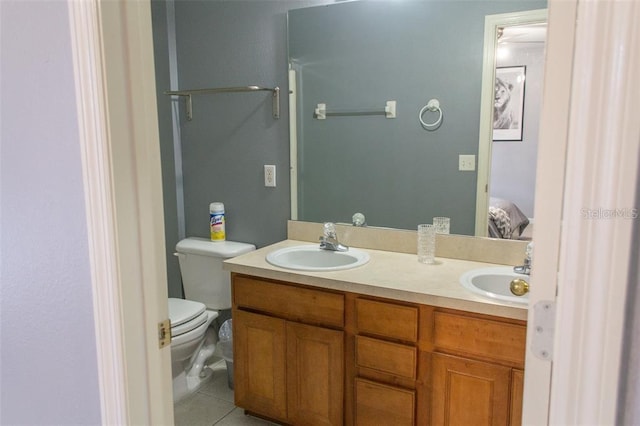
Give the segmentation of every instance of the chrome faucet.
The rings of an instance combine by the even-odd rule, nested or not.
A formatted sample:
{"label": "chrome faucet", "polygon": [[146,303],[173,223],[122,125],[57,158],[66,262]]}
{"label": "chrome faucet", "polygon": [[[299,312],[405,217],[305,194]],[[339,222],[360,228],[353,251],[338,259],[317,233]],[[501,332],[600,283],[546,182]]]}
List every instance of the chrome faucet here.
{"label": "chrome faucet", "polygon": [[525,253],[524,265],[516,266],[513,269],[515,273],[530,275],[531,269],[531,264],[533,253],[533,242],[529,242],[527,246]]}
{"label": "chrome faucet", "polygon": [[320,237],[320,249],[332,251],[348,251],[349,247],[340,243],[337,238],[337,236],[334,223],[328,222],[324,224],[323,231],[323,236]]}

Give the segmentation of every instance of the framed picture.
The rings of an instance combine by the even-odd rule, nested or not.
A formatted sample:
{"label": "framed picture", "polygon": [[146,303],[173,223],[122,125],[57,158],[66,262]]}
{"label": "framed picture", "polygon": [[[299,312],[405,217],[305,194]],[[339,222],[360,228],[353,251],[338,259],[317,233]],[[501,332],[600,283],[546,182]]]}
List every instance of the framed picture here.
{"label": "framed picture", "polygon": [[493,126],[493,141],[522,141],[523,117],[524,108],[525,86],[526,66],[513,66],[496,68],[496,75],[494,97]]}

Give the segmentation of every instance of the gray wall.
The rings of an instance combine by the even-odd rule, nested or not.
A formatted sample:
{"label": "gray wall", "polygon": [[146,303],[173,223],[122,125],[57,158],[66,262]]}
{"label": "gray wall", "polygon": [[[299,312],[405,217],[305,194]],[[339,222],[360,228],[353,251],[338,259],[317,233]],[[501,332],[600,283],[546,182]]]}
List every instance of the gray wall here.
{"label": "gray wall", "polygon": [[538,139],[544,66],[544,44],[532,45],[528,44],[516,49],[511,49],[509,58],[497,62],[497,66],[502,67],[526,65],[526,79],[524,104],[523,141],[495,141],[492,146],[492,163],[490,187],[491,196],[500,198],[514,202],[527,217],[533,218]]}
{"label": "gray wall", "polygon": [[[373,2],[352,2],[295,11],[290,16],[291,50],[298,76],[300,126],[299,131],[299,217],[305,220],[348,222],[355,211],[365,213],[369,225],[414,229],[418,223],[430,223],[433,216],[450,216],[452,233],[474,234],[477,173],[458,171],[458,155],[477,154],[483,53],[484,15],[521,10],[545,8],[546,1],[495,2],[465,1],[378,1]],[[387,100],[397,100],[399,117],[391,119],[375,116],[330,117],[325,120],[316,120],[312,114],[317,103],[326,102],[329,109],[361,109],[382,108]],[[418,113],[431,97],[439,99],[444,115],[442,125],[435,131],[424,131],[418,120]],[[434,121],[435,116],[426,114],[425,121]]]}
{"label": "gray wall", "polygon": [[163,195],[164,211],[167,275],[169,297],[181,298],[183,294],[179,266],[176,258],[173,254],[177,242],[184,237],[183,233],[184,225],[179,222],[178,207],[182,202],[177,193],[177,182],[181,182],[181,178],[176,175],[172,115],[171,101],[162,92],[171,89],[170,80],[169,41],[175,42],[175,35],[168,27],[168,21],[172,15],[167,13],[167,8],[172,8],[173,4],[160,0],[152,0],[151,4],[156,82],[158,105],[159,128],[161,157]]}
{"label": "gray wall", "polygon": [[0,27],[1,149],[0,230],[1,234],[0,337],[0,425],[96,425],[101,421],[92,297],[85,211],[68,11],[66,1],[1,1],[0,6]]}
{"label": "gray wall", "polygon": [[[208,95],[195,98],[193,121],[187,122],[181,114],[181,127],[184,185],[186,235],[207,237],[209,233],[209,202],[218,201],[225,203],[227,239],[265,245],[283,238],[286,234],[286,220],[289,212],[288,145],[287,96],[282,99],[282,114],[286,119],[273,120],[270,94],[262,93]],[[201,88],[254,85],[286,88],[286,2],[204,2],[178,1],[176,5],[176,30],[179,82],[180,88]],[[263,164],[276,164],[277,172],[277,188],[265,188],[263,182]]]}
{"label": "gray wall", "polygon": [[[187,236],[208,237],[208,207],[210,202],[220,201],[225,203],[227,239],[252,243],[261,247],[286,238],[286,222],[290,216],[288,87],[287,66],[287,11],[291,8],[322,4],[330,1],[198,1],[182,0],[175,3],[155,0],[152,4],[163,176],[169,289],[169,296],[180,297],[182,293],[178,263],[172,254],[176,243],[181,237],[179,230],[182,225]],[[271,99],[269,92],[194,96],[194,121],[186,121],[182,101],[179,117],[181,139],[177,144],[182,160],[176,173],[170,99],[162,93],[170,87],[168,43],[173,36],[177,52],[177,75],[180,89],[256,85],[281,88],[281,119],[272,119]],[[263,167],[266,163],[277,165],[277,188],[265,188],[263,182]],[[175,36],[167,31],[167,7],[175,9]],[[175,206],[183,204],[180,197],[176,197],[176,180],[184,191],[184,219]]]}

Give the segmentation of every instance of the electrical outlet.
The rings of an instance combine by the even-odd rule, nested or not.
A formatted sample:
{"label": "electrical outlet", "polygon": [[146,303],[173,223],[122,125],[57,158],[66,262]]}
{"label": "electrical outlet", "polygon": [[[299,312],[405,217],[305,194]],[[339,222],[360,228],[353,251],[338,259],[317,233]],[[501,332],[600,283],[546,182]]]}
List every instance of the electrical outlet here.
{"label": "electrical outlet", "polygon": [[264,183],[265,187],[276,187],[276,166],[274,165],[264,165]]}
{"label": "electrical outlet", "polygon": [[474,171],[475,169],[475,155],[459,155],[459,171]]}

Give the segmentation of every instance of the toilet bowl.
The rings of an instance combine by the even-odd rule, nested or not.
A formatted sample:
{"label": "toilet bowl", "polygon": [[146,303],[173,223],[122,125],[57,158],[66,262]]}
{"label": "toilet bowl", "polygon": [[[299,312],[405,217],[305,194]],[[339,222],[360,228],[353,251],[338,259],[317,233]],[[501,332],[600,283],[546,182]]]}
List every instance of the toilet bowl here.
{"label": "toilet bowl", "polygon": [[206,361],[214,354],[217,341],[210,326],[213,320],[218,317],[218,312],[206,309],[203,303],[181,299],[169,298],[169,315],[171,323],[171,352],[174,401],[177,401],[194,392],[211,377],[211,370],[206,368]]}
{"label": "toilet bowl", "polygon": [[168,302],[172,336],[171,343],[171,351],[173,386],[173,400],[177,401],[194,392],[211,377],[212,370],[207,367],[207,362],[215,352],[218,335],[212,324],[219,315],[219,310],[231,309],[230,274],[222,269],[222,263],[226,259],[254,250],[254,245],[231,241],[215,242],[200,238],[187,238],[178,242],[175,253],[179,260],[185,299],[170,298]]}

